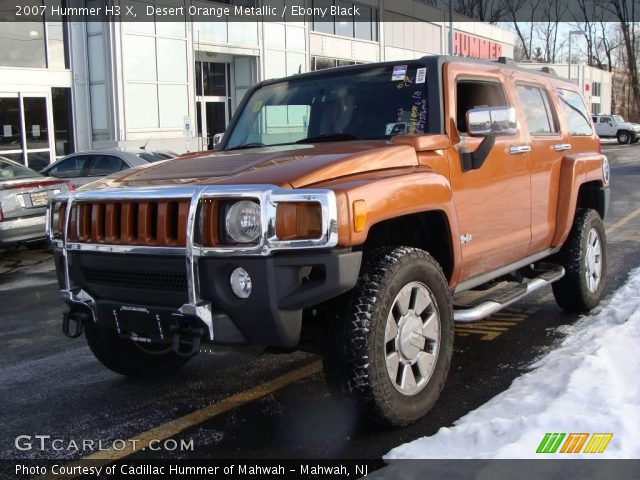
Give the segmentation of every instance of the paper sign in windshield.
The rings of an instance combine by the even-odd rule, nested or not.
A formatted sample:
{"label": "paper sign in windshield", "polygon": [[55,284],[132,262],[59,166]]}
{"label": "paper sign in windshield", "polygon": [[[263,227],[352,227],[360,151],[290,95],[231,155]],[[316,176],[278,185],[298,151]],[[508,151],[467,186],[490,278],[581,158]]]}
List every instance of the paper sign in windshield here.
{"label": "paper sign in windshield", "polygon": [[405,79],[406,78],[407,70],[407,65],[402,65],[400,66],[394,66],[392,76],[392,81],[401,81]]}
{"label": "paper sign in windshield", "polygon": [[416,84],[421,84],[425,83],[426,79],[426,68],[418,68],[416,72]]}

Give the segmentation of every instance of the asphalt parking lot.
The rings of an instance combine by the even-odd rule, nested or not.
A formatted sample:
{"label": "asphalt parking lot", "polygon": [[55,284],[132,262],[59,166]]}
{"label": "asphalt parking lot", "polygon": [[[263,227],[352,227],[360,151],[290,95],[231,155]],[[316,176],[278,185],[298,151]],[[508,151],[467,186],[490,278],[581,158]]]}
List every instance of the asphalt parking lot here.
{"label": "asphalt parking lot", "polygon": [[[92,458],[131,456],[135,458],[163,457],[182,458],[379,458],[396,445],[436,432],[495,396],[563,338],[562,327],[576,321],[577,316],[562,314],[547,289],[480,323],[457,327],[454,361],[449,379],[441,398],[427,418],[413,426],[392,431],[356,423],[354,414],[335,403],[327,391],[318,357],[309,354],[269,355],[258,357],[225,351],[199,355],[178,375],[163,380],[131,381],[106,370],[94,359],[83,339],[70,340],[63,336],[60,327],[63,305],[60,301],[50,252],[21,249],[0,252],[0,458],[36,458],[79,459],[92,453],[68,447],[88,439],[111,447],[115,439],[138,440],[121,451],[95,451]],[[633,145],[603,147],[612,164],[612,200],[607,221],[609,248],[608,294],[621,285],[630,270],[640,264],[640,147]],[[62,439],[54,449],[49,442],[43,450],[36,441],[30,449],[17,449],[15,439],[20,435],[48,435],[53,439]],[[157,449],[149,448],[149,440],[158,440]],[[165,444],[165,439],[174,439],[175,443]]]}

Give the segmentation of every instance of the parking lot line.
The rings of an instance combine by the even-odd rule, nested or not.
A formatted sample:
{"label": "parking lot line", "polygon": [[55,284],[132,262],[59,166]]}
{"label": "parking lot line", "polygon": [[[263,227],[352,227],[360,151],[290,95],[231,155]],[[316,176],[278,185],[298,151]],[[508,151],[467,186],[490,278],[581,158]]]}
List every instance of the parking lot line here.
{"label": "parking lot line", "polygon": [[[186,430],[233,409],[256,400],[298,381],[311,376],[322,371],[322,361],[317,361],[303,367],[293,370],[249,390],[237,393],[218,402],[175,419],[137,435],[126,441],[126,448],[122,450],[107,449],[93,453],[76,462],[70,462],[69,466],[79,465],[81,461],[88,460],[97,461],[91,465],[103,465],[124,458],[148,447],[151,441],[162,441],[177,435]],[[55,478],[59,480],[71,480],[79,476],[41,477],[43,478]]]}
{"label": "parking lot line", "polygon": [[607,236],[611,234],[623,226],[628,223],[636,217],[640,215],[640,207],[612,225],[606,229]]}

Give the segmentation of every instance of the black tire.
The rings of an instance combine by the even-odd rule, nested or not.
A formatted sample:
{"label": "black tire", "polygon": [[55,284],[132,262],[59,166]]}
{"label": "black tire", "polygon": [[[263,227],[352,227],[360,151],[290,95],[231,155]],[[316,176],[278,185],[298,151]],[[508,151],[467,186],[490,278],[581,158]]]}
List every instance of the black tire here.
{"label": "black tire", "polygon": [[[420,419],[433,407],[443,388],[450,368],[454,337],[452,303],[447,281],[439,265],[427,252],[415,248],[395,247],[376,250],[363,264],[360,278],[354,290],[345,304],[343,314],[332,317],[327,335],[324,362],[326,380],[332,393],[355,405],[363,418],[382,425],[396,427],[410,424]],[[423,386],[417,393],[406,395],[400,391],[387,372],[387,358],[391,341],[385,340],[385,328],[393,303],[402,290],[417,283],[427,288],[439,315],[439,343],[430,377],[424,376]],[[410,291],[415,310],[414,290]],[[400,337],[399,322],[396,337]],[[415,380],[420,378],[409,372]]]}
{"label": "black tire", "polygon": [[46,240],[38,240],[36,241],[26,242],[25,245],[27,249],[32,250],[50,250],[51,248],[51,244]]}
{"label": "black tire", "polygon": [[[580,313],[589,311],[599,304],[602,296],[606,280],[607,270],[607,258],[606,235],[603,222],[597,211],[590,209],[577,209],[573,225],[570,234],[557,257],[559,264],[565,268],[565,276],[553,284],[553,292],[557,303],[564,311],[572,313]],[[601,270],[596,288],[589,288],[589,283],[587,278],[588,246],[589,233],[593,230],[597,232],[601,247]]]}
{"label": "black tire", "polygon": [[95,357],[107,368],[121,375],[140,378],[149,378],[169,375],[177,371],[189,361],[190,357],[179,356],[172,351],[167,346],[149,345],[140,346],[132,341],[118,337],[117,333],[87,325],[85,329],[85,335],[88,344]]}
{"label": "black tire", "polygon": [[624,130],[618,132],[617,133],[616,137],[619,144],[627,144],[631,141],[631,136],[629,132]]}

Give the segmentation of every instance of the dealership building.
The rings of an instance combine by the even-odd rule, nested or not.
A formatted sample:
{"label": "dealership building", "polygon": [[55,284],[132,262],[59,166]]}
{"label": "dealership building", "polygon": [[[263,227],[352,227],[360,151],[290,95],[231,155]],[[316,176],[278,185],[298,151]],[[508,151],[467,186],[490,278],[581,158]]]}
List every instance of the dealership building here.
{"label": "dealership building", "polygon": [[[342,65],[416,58],[424,55],[448,53],[448,25],[446,14],[420,2],[395,2],[391,0],[358,0],[360,15],[358,22],[343,16],[336,21],[283,23],[222,20],[206,22],[191,21],[121,22],[17,22],[0,24],[0,154],[38,169],[60,156],[75,151],[106,148],[137,149],[144,145],[149,149],[183,152],[211,148],[214,134],[224,131],[232,114],[250,86],[261,80]],[[456,22],[454,40],[455,54],[480,58],[512,57],[514,38],[511,32],[488,24],[473,22]],[[334,0],[308,0],[309,4],[334,5]],[[89,7],[105,3],[88,0],[84,4]],[[190,2],[186,4],[211,6],[212,2]],[[425,22],[418,18],[439,18],[443,21]],[[352,3],[339,0],[341,6]]]}

